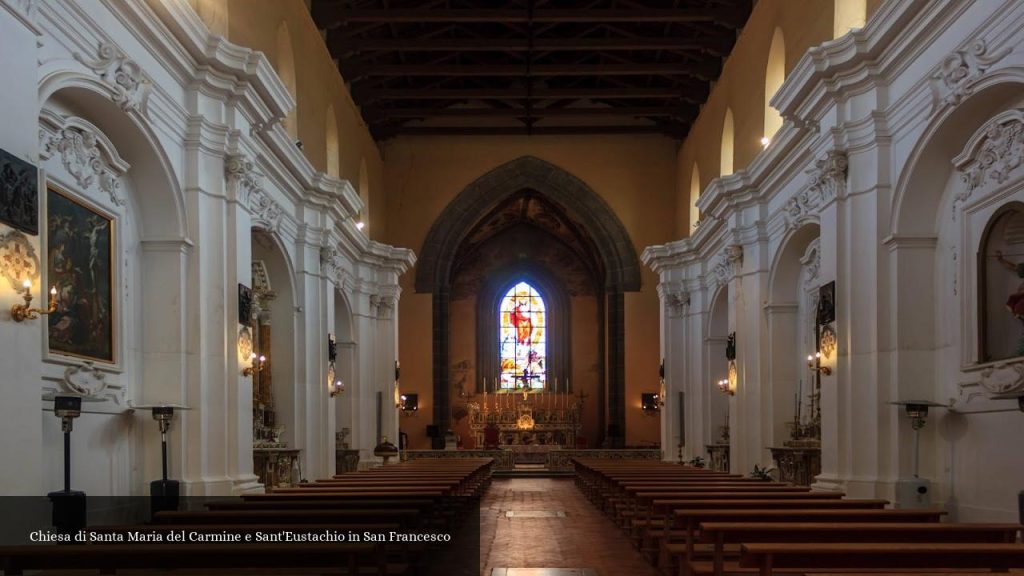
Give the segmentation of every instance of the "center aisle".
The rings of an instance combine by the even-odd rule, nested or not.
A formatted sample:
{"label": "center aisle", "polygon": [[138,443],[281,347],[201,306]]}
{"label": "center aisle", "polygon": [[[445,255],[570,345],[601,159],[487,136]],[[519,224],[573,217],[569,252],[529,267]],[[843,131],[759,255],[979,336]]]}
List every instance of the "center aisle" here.
{"label": "center aisle", "polygon": [[[657,570],[645,562],[623,533],[593,507],[576,488],[571,478],[512,478],[495,479],[481,502],[481,520],[480,535],[482,575],[491,576],[493,568],[591,568],[601,576],[624,574],[642,576],[658,576]],[[522,512],[527,517],[518,517]]]}

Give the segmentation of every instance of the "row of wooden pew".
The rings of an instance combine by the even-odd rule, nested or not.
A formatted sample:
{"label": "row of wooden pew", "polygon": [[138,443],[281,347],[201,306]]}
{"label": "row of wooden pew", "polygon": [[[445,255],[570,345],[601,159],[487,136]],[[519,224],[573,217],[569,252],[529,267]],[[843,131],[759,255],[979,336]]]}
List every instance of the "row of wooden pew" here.
{"label": "row of wooden pew", "polygon": [[[22,574],[27,570],[87,569],[109,575],[127,570],[149,569],[161,574],[168,570],[199,569],[203,574],[233,570],[240,574],[372,574],[397,576],[428,573],[431,563],[451,545],[423,542],[303,542],[225,543],[217,541],[223,534],[350,533],[456,533],[464,519],[478,517],[479,498],[491,482],[492,459],[419,460],[347,474],[265,494],[255,494],[205,503],[205,509],[155,512],[147,524],[89,527],[90,532],[115,540],[130,533],[159,534],[165,541],[157,543],[90,542],[85,544],[0,546],[0,567],[5,575]],[[166,537],[175,534],[197,535],[197,539],[210,538],[215,542],[167,542]],[[478,548],[476,537],[468,543]]]}
{"label": "row of wooden pew", "polygon": [[846,499],[842,493],[813,491],[808,488],[662,462],[634,460],[576,459],[576,486],[622,529],[644,556],[667,575],[706,576],[756,572],[763,576],[779,572],[816,573],[892,570],[939,574],[949,570],[973,572],[1005,571],[1024,567],[1024,544],[1018,543],[1021,524],[969,524],[942,522],[944,509],[893,509],[885,499]]}

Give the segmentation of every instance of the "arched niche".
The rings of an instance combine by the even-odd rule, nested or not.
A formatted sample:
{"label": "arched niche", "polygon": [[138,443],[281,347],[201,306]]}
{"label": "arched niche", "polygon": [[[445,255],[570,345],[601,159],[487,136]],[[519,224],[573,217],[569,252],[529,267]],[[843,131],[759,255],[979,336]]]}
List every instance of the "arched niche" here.
{"label": "arched niche", "polygon": [[[91,79],[63,73],[46,77],[40,87],[40,167],[48,187],[83,209],[110,220],[109,303],[103,306],[109,314],[113,359],[95,360],[95,367],[104,372],[108,388],[100,395],[106,402],[90,405],[90,410],[75,422],[76,437],[93,440],[74,449],[83,456],[72,461],[75,484],[93,495],[144,494],[144,481],[160,476],[160,439],[139,419],[123,417],[124,401],[183,403],[188,396],[189,374],[185,359],[189,350],[188,261],[191,251],[184,198],[164,148],[136,111],[127,112],[110,100],[109,89]],[[63,464],[60,459],[62,440],[59,420],[43,416],[42,439],[44,490],[57,490]],[[69,312],[75,322],[73,309],[63,302],[57,314],[43,321],[43,371],[54,373],[81,365],[82,358],[50,349],[51,330],[62,327],[61,311]],[[40,261],[46,283],[57,283],[58,270],[49,270],[62,243],[49,216],[49,192],[44,192]],[[186,453],[172,449],[169,456],[170,474],[180,477],[186,469]],[[100,253],[108,251],[99,234],[91,240],[86,234],[71,237],[71,242],[95,242]],[[81,300],[65,286],[60,286],[61,302]],[[74,276],[91,267],[90,261],[69,268]],[[173,444],[179,446],[183,427],[178,427]],[[80,149],[70,145],[74,138],[83,138]],[[93,310],[101,309],[99,300],[91,299]]]}
{"label": "arched niche", "polygon": [[999,208],[990,218],[983,233],[977,256],[979,288],[978,292],[979,344],[979,361],[984,363],[1024,356],[1024,203],[1012,202]]}
{"label": "arched niche", "polygon": [[333,105],[329,105],[326,112],[325,139],[326,167],[327,174],[336,178],[340,177],[340,147],[337,120]]}
{"label": "arched niche", "polygon": [[726,349],[729,332],[728,313],[728,287],[720,286],[713,294],[709,311],[704,348],[704,363],[707,368],[708,381],[697,384],[701,386],[705,386],[711,391],[703,396],[709,399],[706,408],[707,418],[702,418],[705,423],[704,437],[716,443],[721,440],[729,423],[729,396],[719,390],[715,383],[727,378],[727,371]]}
{"label": "arched niche", "polygon": [[[504,227],[501,222],[522,223],[540,230],[558,230],[563,244],[578,244],[581,259],[593,262],[588,267],[596,273],[593,289],[599,296],[596,300],[598,332],[595,344],[604,354],[597,363],[598,397],[589,402],[600,410],[596,416],[598,434],[608,433],[609,445],[621,446],[624,442],[625,416],[624,292],[640,289],[640,269],[634,246],[624,227],[604,200],[578,178],[543,160],[527,156],[495,168],[466,187],[446,208],[432,226],[425,240],[417,267],[416,291],[431,293],[433,302],[433,343],[434,423],[444,428],[450,421],[452,375],[451,334],[452,318],[460,305],[455,293],[455,275],[477,234],[490,235],[488,221]],[[537,207],[551,206],[547,217],[528,217],[526,222],[511,212],[508,219],[491,218],[516,202],[524,202],[534,198]]]}
{"label": "arched niche", "polygon": [[697,204],[701,191],[699,168],[695,161],[691,171],[689,187],[689,213],[690,235],[694,232],[699,222],[700,216]]}
{"label": "arched niche", "polygon": [[781,114],[770,105],[771,99],[782,85],[785,79],[785,43],[782,29],[776,26],[772,36],[767,58],[764,88],[764,121],[763,134],[764,138],[771,139],[782,125]]}
{"label": "arched niche", "polygon": [[336,438],[350,446],[354,446],[353,427],[354,418],[352,397],[358,376],[358,357],[352,310],[347,296],[338,288],[333,294],[334,304],[333,332],[335,337],[337,357],[335,367],[335,376],[343,382],[346,391],[335,398],[335,407],[336,411],[335,426]]}
{"label": "arched niche", "polygon": [[727,107],[723,120],[720,143],[720,176],[726,176],[732,174],[734,170],[734,123],[732,109]]}
{"label": "arched niche", "polygon": [[833,38],[838,38],[853,29],[861,28],[866,24],[867,0],[834,0]]}
{"label": "arched niche", "polygon": [[[771,424],[771,445],[779,446],[790,437],[789,423],[796,421],[797,401],[800,403],[801,420],[808,420],[810,416],[810,395],[816,393],[814,376],[806,367],[806,357],[816,351],[817,343],[815,329],[819,284],[820,250],[819,242],[820,230],[818,223],[808,223],[787,235],[774,259],[769,282],[769,298],[765,308],[768,333],[769,393],[763,394],[765,421]],[[835,351],[823,359],[823,364],[835,363]]]}
{"label": "arched niche", "polygon": [[258,446],[265,441],[274,441],[266,435],[275,433],[274,428],[284,426],[279,439],[290,447],[300,447],[304,432],[305,412],[305,391],[298,378],[294,277],[291,264],[281,241],[274,233],[255,228],[252,232],[253,291],[254,327],[253,331],[255,353],[267,357],[265,368],[253,375],[254,444]]}
{"label": "arched niche", "polygon": [[362,158],[360,164],[359,172],[358,189],[357,191],[363,204],[362,212],[359,216],[359,220],[363,222],[365,227],[369,225],[370,211],[370,179],[366,159]]}
{"label": "arched niche", "polygon": [[276,50],[274,64],[278,75],[296,103],[295,107],[290,110],[284,120],[283,125],[290,137],[298,140],[298,96],[293,42],[287,23],[282,21],[278,26],[276,33]]}

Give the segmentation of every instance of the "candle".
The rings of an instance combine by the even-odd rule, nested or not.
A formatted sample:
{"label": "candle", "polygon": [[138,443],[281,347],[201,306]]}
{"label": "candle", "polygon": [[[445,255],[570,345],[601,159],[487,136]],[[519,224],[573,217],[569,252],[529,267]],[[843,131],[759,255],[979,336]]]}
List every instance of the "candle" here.
{"label": "candle", "polygon": [[32,281],[27,278],[23,281],[22,285],[25,290],[30,290],[32,285]]}

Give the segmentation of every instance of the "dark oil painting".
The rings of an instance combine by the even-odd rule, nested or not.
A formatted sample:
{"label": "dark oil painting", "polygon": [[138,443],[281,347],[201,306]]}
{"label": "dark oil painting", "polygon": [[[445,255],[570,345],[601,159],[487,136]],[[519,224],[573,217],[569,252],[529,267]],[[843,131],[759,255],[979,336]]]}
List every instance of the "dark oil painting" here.
{"label": "dark oil painting", "polygon": [[48,339],[51,352],[80,357],[103,362],[114,363],[114,346],[112,298],[112,257],[114,236],[112,220],[72,200],[55,189],[49,189],[47,199],[47,228],[48,284],[57,287],[58,311],[48,316]]}

